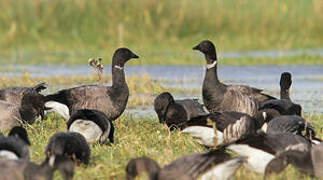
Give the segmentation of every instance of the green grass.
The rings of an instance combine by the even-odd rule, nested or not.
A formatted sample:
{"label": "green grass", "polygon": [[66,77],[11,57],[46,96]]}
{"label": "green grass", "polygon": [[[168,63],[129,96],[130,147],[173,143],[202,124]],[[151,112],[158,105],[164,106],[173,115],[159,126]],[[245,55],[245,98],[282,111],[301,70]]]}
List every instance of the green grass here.
{"label": "green grass", "polygon": [[[323,47],[323,2],[319,0],[293,0],[275,1],[267,0],[262,1],[252,0],[206,0],[202,2],[191,0],[180,0],[176,1],[168,0],[161,1],[141,0],[126,1],[98,0],[89,1],[83,0],[74,0],[68,1],[60,0],[50,1],[30,0],[0,1],[0,32],[2,36],[0,40],[0,55],[2,63],[5,59],[10,63],[57,63],[78,64],[84,62],[90,57],[103,56],[108,63],[113,52],[117,47],[126,46],[133,50],[144,58],[136,64],[199,64],[204,63],[193,56],[191,48],[203,39],[209,39],[215,42],[219,52],[257,50],[319,48]],[[269,59],[262,59],[263,64],[293,64],[294,60],[286,60],[282,58],[277,61]],[[322,64],[322,58],[310,57],[310,61],[297,60],[297,63],[305,63]],[[238,60],[229,60],[222,63],[237,64]],[[258,64],[258,60],[252,60],[253,64]]]}
{"label": "green grass", "polygon": [[[122,115],[119,119],[114,122],[116,128],[115,135],[115,144],[107,145],[91,144],[91,159],[88,166],[82,165],[76,168],[74,179],[80,180],[91,179],[125,179],[125,167],[130,159],[141,156],[147,156],[155,160],[161,165],[165,165],[179,157],[191,153],[207,151],[195,142],[189,135],[182,134],[178,131],[170,132],[166,125],[159,124],[156,116],[136,119],[130,115]],[[66,131],[66,121],[52,113],[46,120],[34,123],[32,126],[26,127],[32,144],[30,148],[31,152],[31,160],[35,162],[39,163],[45,158],[44,149],[50,137],[57,132]],[[286,179],[290,180],[297,179],[314,179],[309,176],[300,173],[292,167],[288,167],[281,175],[273,175],[268,179]],[[305,115],[315,127],[319,137],[323,138],[323,135],[320,129],[322,126],[322,115]],[[263,177],[241,167],[236,176],[239,179],[260,179]],[[56,172],[57,175],[55,179],[62,179]]]}
{"label": "green grass", "polygon": [[[162,166],[167,164],[179,157],[191,153],[208,151],[199,145],[188,135],[182,134],[178,131],[170,132],[167,126],[159,123],[156,115],[141,118],[135,117],[128,113],[124,113],[120,118],[114,122],[115,130],[115,143],[108,145],[91,144],[91,155],[90,164],[87,166],[82,165],[76,168],[74,180],[111,179],[125,179],[125,167],[130,159],[141,156],[147,156],[155,160]],[[30,146],[31,158],[33,162],[39,163],[45,158],[44,149],[50,137],[57,132],[66,131],[66,120],[55,114],[49,114],[46,120],[36,122],[32,125],[27,125],[27,129],[32,146]],[[130,97],[128,103],[128,108],[139,106],[152,106],[152,98],[151,94],[158,93],[167,90],[178,93],[184,92],[184,90],[178,89],[166,89],[159,84],[162,82],[152,82],[149,76],[142,77],[130,76],[127,80],[130,90]],[[30,86],[40,81],[45,81],[55,87],[52,91],[59,87],[71,86],[77,84],[86,84],[96,82],[96,76],[82,77],[69,77],[31,78],[27,73],[21,77],[1,77],[0,89],[10,86]],[[288,167],[281,175],[272,175],[269,179],[293,180],[296,179],[314,179],[311,177],[300,173],[292,167]],[[307,118],[315,128],[318,137],[323,139],[323,133],[321,129],[323,128],[323,114],[311,114],[305,113],[305,118]],[[263,177],[249,171],[244,168],[240,168],[236,175],[236,179],[247,180],[257,180]],[[62,179],[57,171],[55,179]],[[110,81],[110,77],[105,77],[106,81]],[[145,96],[137,96],[137,94],[142,94]],[[186,90],[185,93],[191,93]],[[140,82],[143,84],[136,85]]]}

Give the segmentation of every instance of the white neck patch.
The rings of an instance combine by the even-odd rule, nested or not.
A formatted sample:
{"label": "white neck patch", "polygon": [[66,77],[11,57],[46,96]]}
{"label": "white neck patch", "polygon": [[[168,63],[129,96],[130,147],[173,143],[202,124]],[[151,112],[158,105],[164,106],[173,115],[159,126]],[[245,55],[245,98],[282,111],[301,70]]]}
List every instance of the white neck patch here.
{"label": "white neck patch", "polygon": [[123,67],[116,65],[113,67],[117,69],[123,70]]}
{"label": "white neck patch", "polygon": [[216,59],[212,64],[208,64],[206,65],[206,69],[210,69],[214,67],[215,67],[215,66],[217,63]]}
{"label": "white neck patch", "polygon": [[50,167],[54,167],[55,159],[55,155],[51,155],[49,161],[49,165]]}

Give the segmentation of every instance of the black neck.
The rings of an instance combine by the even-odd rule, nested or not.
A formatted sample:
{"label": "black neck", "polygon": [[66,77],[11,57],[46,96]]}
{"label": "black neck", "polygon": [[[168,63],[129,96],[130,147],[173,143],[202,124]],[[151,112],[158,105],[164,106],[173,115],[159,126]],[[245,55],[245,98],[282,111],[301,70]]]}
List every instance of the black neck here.
{"label": "black neck", "polygon": [[124,64],[120,63],[119,64],[116,57],[113,58],[112,67],[112,87],[114,87],[127,86],[125,78],[124,68]]}
{"label": "black neck", "polygon": [[281,100],[282,99],[290,100],[289,92],[289,88],[285,88],[281,87],[280,96]]}
{"label": "black neck", "polygon": [[[215,66],[211,68],[206,68],[206,72],[204,80],[205,85],[213,87],[224,87],[224,84],[219,81],[217,71],[217,64],[215,64]],[[206,55],[207,65],[211,65],[215,61],[217,60],[211,59],[207,56]]]}

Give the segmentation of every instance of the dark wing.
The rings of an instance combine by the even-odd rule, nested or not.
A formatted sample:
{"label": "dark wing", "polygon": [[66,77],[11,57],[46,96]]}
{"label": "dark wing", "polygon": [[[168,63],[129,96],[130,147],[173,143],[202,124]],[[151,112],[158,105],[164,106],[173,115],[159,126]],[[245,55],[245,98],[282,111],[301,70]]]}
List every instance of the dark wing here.
{"label": "dark wing", "polygon": [[197,99],[184,99],[182,100],[175,100],[175,103],[177,103],[183,106],[187,113],[188,119],[194,118],[200,116],[206,115],[207,114],[204,110],[202,106],[198,101]]}
{"label": "dark wing", "polygon": [[[106,106],[111,104],[111,100],[106,100],[109,98],[107,94],[108,89],[104,86],[88,85],[83,85],[85,86],[76,87],[68,89],[61,90],[53,94],[49,95],[48,94],[45,98],[46,102],[50,101],[54,101],[67,105],[70,111],[70,114],[73,114],[74,111],[80,109],[97,109],[101,110],[100,106],[106,107]],[[105,113],[104,109],[105,110],[109,108],[102,108]]]}
{"label": "dark wing", "polygon": [[225,129],[224,128],[223,135],[224,143],[227,143],[235,141],[239,139],[245,138],[256,133],[256,131],[257,131],[255,122],[250,116],[246,115],[244,116],[243,116],[239,119],[233,123],[228,125]]}
{"label": "dark wing", "polygon": [[179,127],[181,124],[186,122],[187,120],[187,115],[185,110],[182,105],[175,103],[174,104],[170,104],[168,108],[167,109],[165,116],[165,120],[168,127]]}
{"label": "dark wing", "polygon": [[255,115],[258,109],[258,100],[254,97],[256,96],[249,93],[245,93],[244,91],[246,91],[239,86],[227,86],[227,90],[224,95],[221,103],[221,107],[218,109],[225,111],[234,111],[246,113],[251,116]]}
{"label": "dark wing", "polygon": [[267,133],[272,134],[279,133],[283,133],[288,132],[286,133],[291,133],[299,135],[302,135],[302,130],[303,132],[306,125],[306,129],[305,136],[310,137],[315,137],[315,133],[314,129],[309,122],[307,123],[306,124],[306,120],[299,116],[294,115],[290,116],[285,116],[280,116],[273,119],[268,123],[267,132]]}
{"label": "dark wing", "polygon": [[206,153],[200,153],[188,155],[179,158],[167,165],[160,171],[159,175],[159,179],[167,179],[167,177],[170,179],[176,179],[176,176],[179,180],[181,176],[185,177],[191,177],[192,179],[196,179],[200,174],[205,172],[214,165],[221,163],[229,159],[230,159],[230,155],[223,150],[221,149],[222,150],[217,150]]}
{"label": "dark wing", "polygon": [[288,133],[274,134],[266,134],[260,133],[262,134],[252,135],[244,139],[237,140],[237,141],[230,144],[246,144],[254,148],[260,149],[266,152],[274,155],[288,150],[307,151],[310,149],[311,145],[307,140],[300,136]]}
{"label": "dark wing", "polygon": [[29,149],[27,144],[26,144],[21,140],[15,137],[8,137],[0,136],[0,150],[5,150],[10,151],[15,153],[19,158],[29,160]]}
{"label": "dark wing", "polygon": [[44,83],[40,83],[32,87],[11,87],[0,90],[0,100],[4,100],[12,103],[20,107],[23,96],[25,92],[30,92],[34,91],[34,92],[38,93],[42,90],[46,89],[46,84]]}
{"label": "dark wing", "polygon": [[276,98],[266,94],[262,93],[263,90],[256,88],[248,86],[239,85],[235,85],[236,89],[237,89],[243,93],[244,94],[249,96],[253,96],[257,101],[261,103],[262,102],[264,102],[271,99],[276,99]]}
{"label": "dark wing", "polygon": [[217,112],[212,113],[209,115],[209,119],[216,123],[216,127],[219,131],[223,132],[225,128],[227,128],[229,124],[233,124],[234,123],[242,117],[247,115],[247,114],[234,111],[219,111]]}
{"label": "dark wing", "polygon": [[267,175],[273,173],[277,173],[277,174],[281,172],[286,168],[288,164],[291,164],[299,170],[299,171],[310,174],[310,175],[314,175],[312,162],[311,160],[310,153],[308,150],[307,152],[295,150],[289,150],[279,154],[273,159],[269,162],[265,170],[265,174]]}
{"label": "dark wing", "polygon": [[276,100],[270,100],[265,102],[260,105],[259,110],[266,109],[274,109],[278,111],[281,115],[297,115],[301,116],[302,107],[300,105],[296,104],[295,104],[289,100],[284,99],[282,100],[274,99]]}

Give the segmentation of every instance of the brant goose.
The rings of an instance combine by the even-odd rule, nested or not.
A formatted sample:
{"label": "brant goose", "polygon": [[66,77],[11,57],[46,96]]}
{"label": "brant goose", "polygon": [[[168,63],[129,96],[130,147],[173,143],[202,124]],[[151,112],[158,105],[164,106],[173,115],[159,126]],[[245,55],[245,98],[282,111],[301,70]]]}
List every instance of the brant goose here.
{"label": "brant goose", "polygon": [[122,114],[126,107],[128,99],[129,93],[128,87],[125,79],[124,66],[126,62],[133,58],[139,58],[133,52],[126,48],[120,48],[115,51],[113,56],[112,63],[112,86],[92,85],[85,85],[68,89],[61,90],[53,94],[45,96],[46,102],[53,101],[66,105],[69,109],[69,115],[73,114],[76,110],[81,109],[96,109],[101,111],[105,113],[110,120],[115,120]]}
{"label": "brant goose", "polygon": [[206,69],[206,73],[204,78],[202,90],[203,100],[205,106],[210,112],[223,111],[234,111],[243,112],[248,114],[252,116],[257,112],[259,104],[268,100],[276,98],[267,95],[262,93],[262,90],[255,88],[247,86],[237,85],[227,85],[223,83],[218,79],[217,70],[217,58],[216,51],[215,47],[212,42],[208,40],[205,40],[193,48],[193,50],[198,50],[202,52],[205,56],[206,62],[207,64]]}
{"label": "brant goose", "polygon": [[244,165],[248,169],[254,171],[261,174],[265,174],[265,169],[267,165],[271,160],[275,158],[275,156],[285,151],[290,150],[298,150],[304,152],[308,151],[310,149],[311,145],[307,140],[300,136],[288,133],[274,134],[268,134],[261,133],[254,135],[250,136],[244,139],[241,139],[231,143],[219,146],[224,146],[228,149],[236,153],[240,156],[248,157],[248,158]]}
{"label": "brant goose", "polygon": [[157,163],[153,160],[147,157],[142,157],[133,159],[129,161],[126,167],[127,180],[131,180],[142,173],[147,172],[150,180],[173,180],[177,179],[186,180],[193,180],[198,178],[203,179],[228,179],[232,178],[237,170],[243,162],[244,158],[238,157],[233,158],[227,153],[223,150],[215,150],[210,152],[204,153],[198,153],[194,154],[186,155],[177,159],[169,164],[165,166],[161,169]]}
{"label": "brant goose", "polygon": [[30,141],[29,141],[27,132],[24,128],[17,126],[13,128],[12,128],[7,137],[3,136],[4,135],[0,136],[0,159],[24,159],[28,160],[29,158],[29,150],[28,145],[30,145]]}
{"label": "brant goose", "polygon": [[89,163],[90,153],[90,148],[84,137],[84,136],[79,133],[75,132],[61,132],[53,135],[50,139],[45,149],[45,153],[47,157],[49,157],[53,155],[67,155],[71,157],[72,158],[77,158],[72,160],[78,160],[84,164],[88,164]]}
{"label": "brant goose", "polygon": [[59,170],[62,176],[66,180],[72,180],[74,173],[74,165],[72,160],[63,156],[53,156],[46,159],[42,164],[38,165],[32,162],[25,160],[12,160],[0,159],[0,168],[1,180],[37,180],[41,179],[52,180],[53,176],[55,170]]}
{"label": "brant goose", "polygon": [[156,97],[154,101],[154,109],[156,112],[158,116],[160,124],[161,123],[166,123],[168,127],[176,127],[182,123],[183,123],[193,118],[206,115],[207,114],[199,103],[197,99],[192,99],[174,100],[173,96],[168,92],[163,92]]}
{"label": "brant goose", "polygon": [[[216,144],[227,143],[243,138],[256,133],[258,129],[260,129],[264,123],[269,121],[273,117],[271,111],[262,111],[264,110],[256,112],[258,113],[253,117],[249,116],[248,114],[234,111],[220,111],[212,113],[202,119],[193,119],[187,122],[184,126],[185,127],[182,131],[182,133],[187,133],[194,137],[199,144],[204,145],[208,147],[214,147]],[[214,137],[216,137],[217,143],[214,142]],[[214,123],[214,128],[210,125],[210,124]]]}
{"label": "brant goose", "polygon": [[302,112],[302,107],[298,104],[293,103],[290,98],[289,94],[289,90],[292,83],[291,76],[292,75],[288,72],[285,72],[281,74],[280,85],[281,90],[280,91],[280,100],[276,99],[270,100],[265,102],[260,105],[259,109],[274,109],[278,111],[281,115],[297,115],[301,116]]}
{"label": "brant goose", "polygon": [[321,143],[321,140],[315,136],[316,134],[314,129],[309,122],[308,122],[303,118],[299,116],[295,115],[284,115],[275,118],[270,121],[265,132],[269,134],[280,133],[284,133],[286,132],[296,134],[302,136],[303,136],[311,141],[312,143],[317,144]]}
{"label": "brant goose", "polygon": [[68,130],[73,132],[77,132],[83,135],[87,141],[89,143],[93,143],[98,141],[100,143],[104,143],[109,137],[109,140],[112,144],[114,141],[113,137],[114,133],[114,127],[112,123],[106,116],[103,112],[96,110],[83,109],[81,110],[77,110],[71,117],[67,123],[67,128]]}
{"label": "brant goose", "polygon": [[16,106],[19,110],[20,116],[22,120],[30,124],[32,124],[40,115],[43,120],[44,118],[44,112],[45,108],[44,101],[44,96],[39,92],[42,90],[46,89],[45,83],[40,83],[33,87],[11,87],[0,90],[0,100],[2,100],[12,104]]}
{"label": "brant goose", "polygon": [[266,175],[273,173],[279,173],[283,171],[288,164],[290,164],[297,168],[301,172],[316,176],[317,177],[323,177],[323,173],[322,169],[323,165],[323,146],[321,143],[320,145],[316,145],[312,147],[309,151],[303,151],[291,150],[284,152],[279,155],[268,164],[266,168]]}

